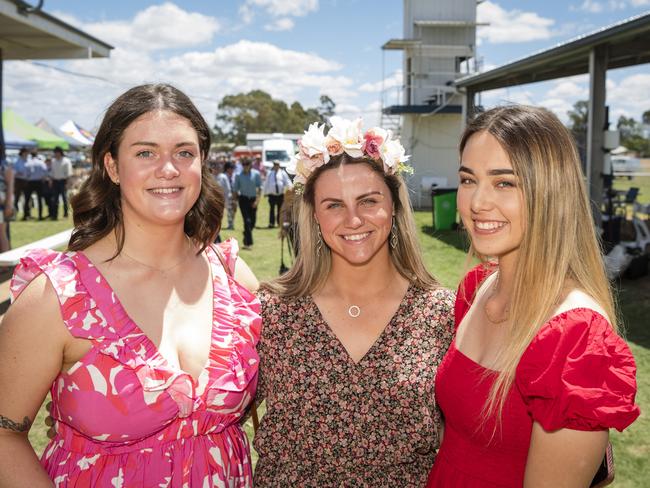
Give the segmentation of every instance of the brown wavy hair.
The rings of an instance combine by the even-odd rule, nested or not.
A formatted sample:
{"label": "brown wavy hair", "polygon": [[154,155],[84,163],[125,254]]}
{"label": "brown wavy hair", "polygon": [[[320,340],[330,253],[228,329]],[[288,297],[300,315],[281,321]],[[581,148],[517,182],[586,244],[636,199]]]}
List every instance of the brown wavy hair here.
{"label": "brown wavy hair", "polygon": [[198,198],[185,217],[184,231],[202,250],[212,242],[219,231],[224,209],[224,199],[222,191],[213,179],[206,164],[211,142],[210,129],[201,114],[189,98],[183,92],[168,84],[146,84],[131,88],[116,99],[108,108],[98,131],[92,149],[92,166],[89,177],[83,183],[78,193],[71,199],[74,227],[68,246],[69,250],[76,251],[85,249],[115,230],[118,244],[115,257],[121,252],[125,239],[119,187],[111,180],[104,166],[104,157],[108,152],[117,163],[118,150],[125,130],[137,119],[148,112],[164,110],[172,112],[188,120],[197,132],[201,157],[201,190]]}
{"label": "brown wavy hair", "polygon": [[332,157],[328,163],[317,168],[308,178],[302,196],[298,201],[297,216],[300,249],[294,264],[289,271],[273,281],[261,283],[261,287],[281,296],[298,297],[312,294],[323,286],[331,270],[331,252],[328,246],[323,242],[321,254],[316,252],[319,228],[314,216],[315,208],[315,183],[323,173],[337,168],[344,164],[365,164],[382,177],[389,189],[393,202],[395,214],[394,221],[398,239],[396,248],[389,247],[390,257],[398,272],[411,283],[422,289],[432,289],[440,286],[438,281],[426,270],[417,238],[417,230],[406,186],[401,177],[396,174],[390,175],[385,173],[382,163],[367,157],[355,158],[344,153]]}

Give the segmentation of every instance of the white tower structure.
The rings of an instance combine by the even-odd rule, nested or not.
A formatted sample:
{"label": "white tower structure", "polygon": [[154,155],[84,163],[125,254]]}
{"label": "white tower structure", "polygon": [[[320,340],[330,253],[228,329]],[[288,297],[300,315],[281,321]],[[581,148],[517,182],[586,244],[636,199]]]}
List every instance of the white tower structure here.
{"label": "white tower structure", "polygon": [[385,89],[382,93],[382,125],[399,133],[415,171],[408,182],[415,207],[431,207],[430,189],[432,184],[442,187],[457,187],[458,153],[457,149],[462,127],[462,106],[464,98],[454,86],[455,80],[475,71],[476,13],[477,0],[403,0],[404,10],[403,39],[392,39],[382,46],[383,50],[403,50],[402,86],[389,87],[385,77]]}

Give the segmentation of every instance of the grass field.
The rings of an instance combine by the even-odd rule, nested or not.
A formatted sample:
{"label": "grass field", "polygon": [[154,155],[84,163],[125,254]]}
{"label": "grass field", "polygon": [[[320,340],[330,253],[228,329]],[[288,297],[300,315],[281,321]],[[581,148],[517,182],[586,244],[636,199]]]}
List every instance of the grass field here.
{"label": "grass field", "polygon": [[[650,276],[632,282],[625,280],[617,283],[618,297],[626,329],[626,335],[637,361],[639,390],[637,399],[643,414],[625,433],[612,432],[611,436],[616,460],[616,487],[646,487],[650,478],[650,421],[648,415],[650,408],[650,325],[648,321],[650,314]],[[456,231],[433,231],[431,213],[427,211],[416,212],[416,218],[421,244],[427,265],[446,287],[455,288],[465,269],[465,239]],[[255,245],[251,251],[242,251],[241,254],[261,280],[270,279],[277,275],[280,264],[280,242],[277,229],[267,229],[268,209],[264,200],[258,214],[258,228],[254,232]],[[55,222],[30,222],[12,222],[12,245],[17,246],[68,228],[71,224],[63,221]],[[41,409],[30,433],[30,439],[36,451],[41,453],[47,441],[45,426],[43,422],[45,409]],[[223,231],[222,238],[235,237],[241,241],[243,224],[239,212],[235,223],[237,231]],[[247,424],[247,431],[251,434],[252,428]]]}

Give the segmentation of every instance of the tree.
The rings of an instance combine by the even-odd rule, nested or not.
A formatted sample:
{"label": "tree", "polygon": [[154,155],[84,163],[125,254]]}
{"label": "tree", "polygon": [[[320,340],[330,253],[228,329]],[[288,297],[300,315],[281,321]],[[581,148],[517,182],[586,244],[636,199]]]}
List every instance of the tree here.
{"label": "tree", "polygon": [[568,127],[571,131],[574,137],[582,161],[586,160],[586,147],[588,123],[588,101],[584,100],[574,102],[573,109],[567,112],[569,119],[569,123]]}
{"label": "tree", "polygon": [[318,109],[318,114],[320,115],[322,122],[327,122],[334,114],[336,105],[332,99],[328,96],[324,94],[320,96],[319,102],[320,100],[320,105]]}
{"label": "tree", "polygon": [[247,93],[225,96],[219,104],[214,130],[216,138],[239,144],[244,144],[246,140],[246,134],[253,132],[271,133],[276,132],[299,133],[306,129],[311,122],[325,122],[322,109],[328,113],[334,109],[335,105],[333,101],[325,95],[320,97],[321,107],[304,109],[299,102],[293,102],[290,107],[283,101],[274,99],[267,93],[261,90],[254,90]]}
{"label": "tree", "polygon": [[618,120],[617,124],[617,128],[620,133],[621,142],[639,133],[639,128],[638,124],[634,118],[621,115]]}
{"label": "tree", "polygon": [[646,125],[650,125],[650,110],[648,110],[644,112],[642,116],[642,123]]}

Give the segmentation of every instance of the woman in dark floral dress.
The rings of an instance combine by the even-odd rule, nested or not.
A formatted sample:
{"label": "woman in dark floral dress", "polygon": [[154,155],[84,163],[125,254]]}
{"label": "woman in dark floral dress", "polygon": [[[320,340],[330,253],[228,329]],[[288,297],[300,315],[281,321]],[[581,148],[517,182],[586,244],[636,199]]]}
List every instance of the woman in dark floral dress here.
{"label": "woman in dark floral dress", "polygon": [[416,239],[416,231],[405,185],[398,173],[406,168],[403,148],[387,131],[377,128],[361,134],[360,120],[352,122],[334,117],[328,136],[315,124],[306,132],[293,165],[296,186],[302,191],[298,212],[300,251],[294,267],[285,275],[264,285],[259,295],[262,304],[263,332],[258,348],[261,359],[258,399],[266,399],[267,410],[253,443],[260,455],[255,474],[255,487],[361,487],[424,486],[438,446],[441,420],[434,398],[434,380],[438,364],[450,344],[453,327],[453,293],[442,288],[425,269]]}

